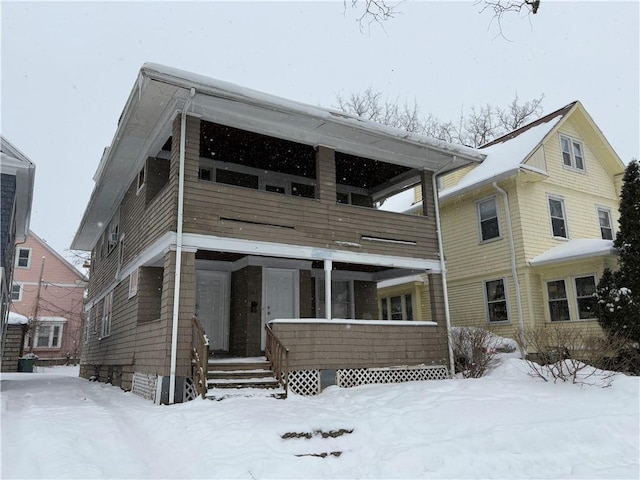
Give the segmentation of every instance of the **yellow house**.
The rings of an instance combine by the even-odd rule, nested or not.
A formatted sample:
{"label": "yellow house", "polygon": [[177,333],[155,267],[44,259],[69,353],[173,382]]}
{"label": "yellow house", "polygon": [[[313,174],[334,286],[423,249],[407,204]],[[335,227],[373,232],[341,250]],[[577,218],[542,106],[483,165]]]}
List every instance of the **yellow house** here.
{"label": "yellow house", "polygon": [[[479,148],[487,157],[482,163],[463,168],[439,179],[439,199],[444,250],[447,268],[448,295],[451,326],[486,326],[499,335],[514,338],[538,325],[578,326],[586,331],[599,331],[593,294],[604,267],[616,268],[617,264],[613,241],[617,228],[619,194],[625,166],[582,105],[576,101]],[[426,282],[419,276],[404,284],[378,285],[381,318],[395,306],[396,313],[406,314],[407,294],[412,300],[411,313],[425,311],[418,286],[423,289]]]}

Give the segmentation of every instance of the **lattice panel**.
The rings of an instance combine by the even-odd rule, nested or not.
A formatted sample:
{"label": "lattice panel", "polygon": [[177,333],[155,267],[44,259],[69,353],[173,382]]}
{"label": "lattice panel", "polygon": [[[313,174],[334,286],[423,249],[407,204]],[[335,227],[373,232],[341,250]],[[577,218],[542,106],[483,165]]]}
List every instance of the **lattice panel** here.
{"label": "lattice panel", "polygon": [[184,402],[193,400],[199,397],[196,385],[191,378],[187,377],[185,381],[183,400]]}
{"label": "lattice panel", "polygon": [[448,373],[445,366],[426,366],[417,368],[391,369],[339,369],[336,373],[336,384],[341,387],[347,388],[365,384],[384,383],[399,383],[411,381],[436,380],[448,379]]}
{"label": "lattice panel", "polygon": [[294,393],[301,395],[315,395],[320,393],[320,374],[319,370],[315,369],[313,370],[307,370],[293,371],[289,372],[289,389]]}
{"label": "lattice panel", "polygon": [[153,375],[134,372],[133,376],[132,387],[132,393],[133,393],[144,398],[155,402],[157,381],[157,376]]}

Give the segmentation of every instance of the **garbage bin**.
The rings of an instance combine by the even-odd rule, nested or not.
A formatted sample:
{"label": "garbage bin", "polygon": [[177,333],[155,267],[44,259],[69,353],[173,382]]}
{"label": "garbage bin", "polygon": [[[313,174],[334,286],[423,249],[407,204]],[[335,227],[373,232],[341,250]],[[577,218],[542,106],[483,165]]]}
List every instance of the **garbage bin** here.
{"label": "garbage bin", "polygon": [[27,372],[32,373],[33,371],[36,360],[35,358],[22,358],[18,359],[18,372]]}

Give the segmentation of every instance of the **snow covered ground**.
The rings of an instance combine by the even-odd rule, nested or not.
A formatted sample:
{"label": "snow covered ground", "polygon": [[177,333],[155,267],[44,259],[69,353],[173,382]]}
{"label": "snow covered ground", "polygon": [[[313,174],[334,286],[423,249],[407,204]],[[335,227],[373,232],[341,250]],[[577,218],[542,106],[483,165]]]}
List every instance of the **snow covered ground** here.
{"label": "snow covered ground", "polygon": [[[174,406],[157,406],[114,387],[77,378],[77,367],[56,367],[34,373],[2,374],[2,478],[374,478],[639,478],[640,378],[617,375],[609,388],[548,383],[528,375],[525,361],[510,359],[487,376],[477,380],[452,380],[367,386],[350,389],[329,388],[315,398],[293,396],[285,400],[256,398],[215,401],[199,400]],[[335,438],[321,433],[348,431]],[[328,454],[325,458],[309,454]]]}

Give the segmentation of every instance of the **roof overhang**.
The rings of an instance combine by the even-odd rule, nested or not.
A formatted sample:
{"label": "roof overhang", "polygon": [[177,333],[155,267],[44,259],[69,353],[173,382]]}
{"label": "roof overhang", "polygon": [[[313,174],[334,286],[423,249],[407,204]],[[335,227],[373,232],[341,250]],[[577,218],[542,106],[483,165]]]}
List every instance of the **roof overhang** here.
{"label": "roof overhang", "polygon": [[20,243],[25,241],[29,230],[30,218],[33,199],[35,175],[35,164],[28,159],[25,155],[3,137],[1,137],[0,158],[0,169],[3,174],[13,175],[16,177],[15,210],[15,224],[16,230],[15,237],[15,241]]}
{"label": "roof overhang", "polygon": [[613,241],[609,240],[593,239],[577,239],[567,241],[561,245],[554,247],[537,256],[530,261],[531,267],[542,267],[563,264],[593,258],[610,256],[614,257],[617,256],[617,251],[613,246]]}
{"label": "roof overhang", "polygon": [[198,75],[159,65],[146,63],[143,67],[126,104],[111,145],[105,151],[94,178],[96,184],[78,230],[72,244],[72,249],[87,250],[92,248],[123,197],[128,187],[147,157],[156,155],[171,134],[173,117],[183,108],[191,92],[195,91],[188,113],[209,121],[310,145],[327,145],[341,152],[405,166],[420,170],[445,172],[473,162],[481,162],[486,156],[478,150],[395,129],[343,113],[295,102]]}

